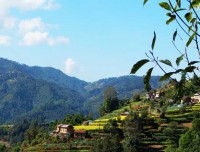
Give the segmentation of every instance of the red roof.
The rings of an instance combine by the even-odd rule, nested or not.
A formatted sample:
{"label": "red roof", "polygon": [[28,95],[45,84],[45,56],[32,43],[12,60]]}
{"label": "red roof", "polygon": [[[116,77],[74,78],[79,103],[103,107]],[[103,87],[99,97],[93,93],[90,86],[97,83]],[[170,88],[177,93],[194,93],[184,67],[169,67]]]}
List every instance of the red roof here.
{"label": "red roof", "polygon": [[75,130],[74,133],[81,133],[85,134],[86,132],[86,130]]}

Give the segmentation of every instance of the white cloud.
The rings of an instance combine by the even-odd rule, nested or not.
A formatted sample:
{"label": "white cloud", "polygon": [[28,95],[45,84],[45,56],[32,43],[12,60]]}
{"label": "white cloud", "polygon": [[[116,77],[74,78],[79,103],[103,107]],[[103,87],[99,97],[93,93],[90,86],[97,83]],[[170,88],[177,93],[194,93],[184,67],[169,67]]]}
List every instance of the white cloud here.
{"label": "white cloud", "polygon": [[20,21],[19,26],[19,33],[24,34],[28,32],[35,31],[43,31],[43,30],[45,26],[46,25],[42,22],[41,18],[37,17],[39,18],[33,18],[28,20],[24,20]]}
{"label": "white cloud", "polygon": [[59,44],[68,44],[69,42],[69,38],[63,36],[59,36],[54,38],[49,38],[48,40],[48,44],[52,46]]}
{"label": "white cloud", "polygon": [[4,10],[8,12],[10,8],[15,8],[19,9],[23,11],[30,11],[40,9],[53,9],[58,8],[59,4],[58,4],[52,0],[1,0],[0,2],[0,6],[4,6],[5,9]]}
{"label": "white cloud", "polygon": [[56,9],[60,8],[60,5],[57,3],[53,2],[53,0],[49,0],[46,4],[47,5],[43,6],[43,9],[47,10]]}
{"label": "white cloud", "polygon": [[56,9],[60,7],[59,3],[58,5],[54,0],[0,0],[0,28],[12,28],[14,27],[14,23],[17,17],[10,13],[11,9],[15,9],[23,11],[32,11],[36,10],[41,9],[45,10]]}
{"label": "white cloud", "polygon": [[[53,0],[0,0],[1,1],[0,10],[0,27],[1,31],[3,31],[7,29],[12,30],[13,34],[17,29],[18,31],[19,37],[23,39],[21,41],[19,44],[27,46],[37,45],[38,44],[45,43],[52,46],[59,44],[66,44],[70,41],[67,37],[63,36],[57,36],[51,35],[49,29],[51,29],[52,25],[43,22],[41,18],[37,17],[30,19],[25,20],[21,20],[18,18],[13,14],[11,14],[11,10],[14,9],[24,11],[34,11],[40,9],[47,10],[56,9],[60,7],[60,5]],[[9,43],[9,41],[8,37],[1,37],[1,40],[0,45]]]}
{"label": "white cloud", "polygon": [[69,58],[65,61],[65,71],[63,71],[67,74],[73,74],[77,69],[78,71],[78,66],[76,62],[73,60],[75,59]]}
{"label": "white cloud", "polygon": [[24,36],[21,43],[20,43],[21,45],[30,46],[39,44],[43,43],[47,43],[49,45],[54,46],[52,45],[63,44],[67,44],[69,41],[69,39],[63,36],[59,36],[54,38],[55,37],[50,37],[48,33],[49,32],[34,31],[32,32],[27,32]]}
{"label": "white cloud", "polygon": [[46,32],[41,32],[38,31],[34,32],[29,32],[25,34],[21,43],[19,44],[28,46],[35,45],[45,42],[48,38],[48,33]]}
{"label": "white cloud", "polygon": [[9,45],[10,43],[10,37],[8,36],[0,35],[0,45]]}
{"label": "white cloud", "polygon": [[4,19],[3,22],[3,28],[7,29],[11,29],[15,26],[16,22],[16,18],[14,17],[8,17]]}

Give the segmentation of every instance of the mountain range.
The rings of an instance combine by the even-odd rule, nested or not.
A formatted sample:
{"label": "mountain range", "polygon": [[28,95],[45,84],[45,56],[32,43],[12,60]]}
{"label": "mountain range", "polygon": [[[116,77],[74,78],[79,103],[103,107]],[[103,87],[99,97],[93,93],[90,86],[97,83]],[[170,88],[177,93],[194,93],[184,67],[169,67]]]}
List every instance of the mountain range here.
{"label": "mountain range", "polygon": [[[80,113],[87,114],[92,113],[96,116],[98,112],[98,108],[103,102],[102,94],[106,87],[111,86],[115,87],[118,94],[118,98],[122,99],[131,97],[134,92],[140,91],[144,88],[143,83],[143,77],[135,76],[134,75],[103,79],[93,82],[86,82],[77,78],[68,76],[59,70],[49,67],[42,67],[34,66],[32,67],[9,60],[0,57],[0,124],[5,123],[13,123],[21,119],[30,119],[45,118],[48,122],[57,119],[61,119],[68,114],[75,113]],[[152,87],[155,88],[159,87],[159,76],[153,76],[150,82]]]}

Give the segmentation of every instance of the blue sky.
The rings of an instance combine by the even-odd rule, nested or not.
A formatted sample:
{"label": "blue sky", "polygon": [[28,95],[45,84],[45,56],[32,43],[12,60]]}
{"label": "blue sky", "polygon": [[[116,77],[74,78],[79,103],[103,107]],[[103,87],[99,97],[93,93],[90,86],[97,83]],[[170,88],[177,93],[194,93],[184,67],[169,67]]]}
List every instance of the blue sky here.
{"label": "blue sky", "polygon": [[[1,0],[0,5],[0,56],[15,61],[32,66],[53,67],[59,69],[70,76],[74,76],[80,79],[91,82],[103,78],[120,76],[129,74],[133,64],[142,58],[146,58],[145,54],[151,47],[151,43],[154,30],[157,34],[157,40],[155,48],[159,57],[174,59],[177,53],[172,53],[174,49],[171,42],[173,33],[177,27],[173,24],[169,26],[165,25],[166,18],[165,15],[166,12],[158,6],[157,2],[151,1],[143,8],[143,0],[19,0]],[[138,75],[145,75],[146,71],[148,67],[145,67],[138,72]],[[156,70],[153,75],[160,75],[160,71]]]}

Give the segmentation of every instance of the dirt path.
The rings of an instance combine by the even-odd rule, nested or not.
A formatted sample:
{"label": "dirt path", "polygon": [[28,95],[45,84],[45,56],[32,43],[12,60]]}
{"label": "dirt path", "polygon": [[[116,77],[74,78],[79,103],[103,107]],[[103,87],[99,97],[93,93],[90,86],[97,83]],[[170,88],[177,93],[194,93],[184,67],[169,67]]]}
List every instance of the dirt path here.
{"label": "dirt path", "polygon": [[0,140],[0,144],[7,146],[5,147],[10,147],[10,143],[2,140]]}
{"label": "dirt path", "polygon": [[190,128],[192,127],[192,123],[181,123],[181,125],[185,127]]}

